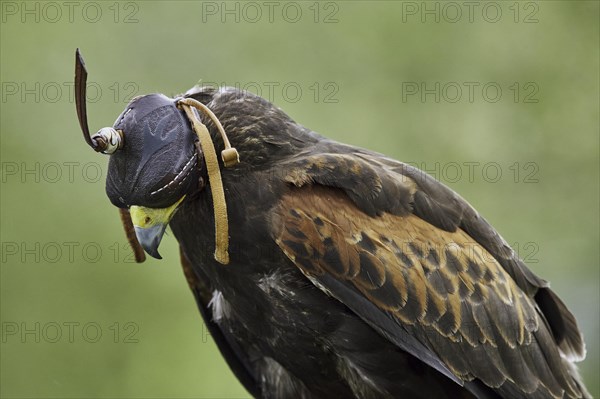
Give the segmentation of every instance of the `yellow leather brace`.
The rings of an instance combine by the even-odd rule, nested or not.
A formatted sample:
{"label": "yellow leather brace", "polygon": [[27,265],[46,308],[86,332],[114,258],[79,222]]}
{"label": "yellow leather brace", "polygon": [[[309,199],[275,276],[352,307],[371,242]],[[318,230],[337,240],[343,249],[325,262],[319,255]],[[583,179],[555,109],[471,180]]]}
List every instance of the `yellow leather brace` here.
{"label": "yellow leather brace", "polygon": [[229,241],[227,208],[220,170],[215,148],[207,128],[200,120],[192,108],[196,108],[210,118],[216,126],[225,144],[225,149],[222,151],[221,156],[225,167],[230,167],[239,163],[239,155],[236,149],[231,146],[223,128],[220,122],[211,110],[200,102],[191,98],[186,98],[178,101],[178,106],[182,108],[191,122],[192,126],[198,137],[203,153],[206,165],[213,202],[215,225],[215,240],[216,246],[214,254],[215,259],[220,263],[224,265],[229,264],[229,255],[228,251]]}

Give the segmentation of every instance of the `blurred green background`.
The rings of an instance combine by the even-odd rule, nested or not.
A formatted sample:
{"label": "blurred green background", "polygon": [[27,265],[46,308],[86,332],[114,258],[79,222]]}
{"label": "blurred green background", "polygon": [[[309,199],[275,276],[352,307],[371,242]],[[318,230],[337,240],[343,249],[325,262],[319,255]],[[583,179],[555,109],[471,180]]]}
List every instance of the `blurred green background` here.
{"label": "blurred green background", "polygon": [[587,339],[588,357],[580,366],[590,391],[599,398],[599,105],[599,3],[595,1],[477,2],[470,11],[463,3],[374,1],[263,3],[172,1],[97,2],[1,2],[1,142],[2,174],[1,207],[1,397],[6,398],[236,398],[249,397],[225,365],[204,327],[181,271],[175,239],[167,236],[161,247],[162,261],[151,259],[140,265],[132,263],[117,213],[104,194],[107,159],[86,147],[78,127],[72,93],[75,47],[81,47],[90,73],[89,118],[91,130],[111,125],[132,95],[159,92],[174,96],[199,82],[241,86],[269,98],[299,122],[334,139],[375,150],[426,169],[468,199],[517,250],[533,270],[548,280],[576,315]]}

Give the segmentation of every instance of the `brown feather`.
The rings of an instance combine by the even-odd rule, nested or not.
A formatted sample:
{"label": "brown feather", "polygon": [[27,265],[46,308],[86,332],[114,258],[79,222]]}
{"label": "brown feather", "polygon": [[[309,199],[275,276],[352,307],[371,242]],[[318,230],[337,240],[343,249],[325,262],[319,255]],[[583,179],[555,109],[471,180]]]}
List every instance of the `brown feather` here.
{"label": "brown feather", "polygon": [[[525,393],[544,391],[561,398],[565,390],[569,395],[578,396],[564,368],[557,347],[549,343],[551,335],[539,318],[534,299],[524,293],[511,276],[487,250],[460,228],[452,230],[436,227],[413,213],[403,214],[380,213],[377,217],[361,211],[343,191],[314,185],[292,190],[274,211],[273,228],[276,242],[305,274],[319,280],[319,276],[330,274],[358,292],[411,331],[461,379],[467,382],[477,378],[490,386],[497,387],[507,382]],[[534,361],[544,363],[535,366]]]}

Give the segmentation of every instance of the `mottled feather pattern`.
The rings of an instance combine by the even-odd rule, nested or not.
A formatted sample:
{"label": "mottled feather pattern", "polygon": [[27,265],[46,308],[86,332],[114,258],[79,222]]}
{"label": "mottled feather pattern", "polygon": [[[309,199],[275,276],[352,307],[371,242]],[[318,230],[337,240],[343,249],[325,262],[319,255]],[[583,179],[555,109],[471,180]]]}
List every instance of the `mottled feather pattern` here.
{"label": "mottled feather pattern", "polygon": [[[549,326],[562,353],[565,357],[574,361],[581,361],[585,356],[585,345],[574,316],[556,294],[551,291],[547,282],[533,273],[523,262],[511,247],[477,211],[466,201],[456,193],[419,169],[381,155],[354,148],[355,157],[377,168],[381,179],[401,182],[413,181],[415,189],[410,200],[410,205],[414,214],[438,228],[448,231],[462,230],[492,255],[526,295],[535,297],[537,306],[549,321]],[[363,203],[359,201],[354,202],[362,209]]]}
{"label": "mottled feather pattern", "polygon": [[377,217],[361,212],[343,192],[314,186],[295,190],[283,198],[274,223],[278,223],[276,241],[288,256],[307,274],[318,280],[320,275],[328,273],[350,284],[379,308],[395,317],[404,328],[410,329],[460,378],[467,381],[477,378],[489,386],[499,387],[506,383],[518,385],[525,392],[562,398],[564,392],[573,397],[579,396],[563,368],[559,353],[538,340],[552,341],[547,330],[540,331],[540,318],[533,300],[526,295],[489,252],[460,229],[452,232],[436,227],[413,214],[399,215],[384,213]]}

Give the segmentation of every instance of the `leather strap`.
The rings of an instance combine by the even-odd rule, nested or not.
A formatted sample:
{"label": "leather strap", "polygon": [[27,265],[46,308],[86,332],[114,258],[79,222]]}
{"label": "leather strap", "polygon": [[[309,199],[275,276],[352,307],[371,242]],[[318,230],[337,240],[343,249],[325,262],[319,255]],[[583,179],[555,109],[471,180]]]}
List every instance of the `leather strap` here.
{"label": "leather strap", "polygon": [[203,152],[206,165],[213,202],[215,225],[215,240],[216,246],[214,254],[215,259],[220,263],[224,265],[229,264],[229,255],[228,251],[229,241],[227,208],[219,164],[213,142],[208,130],[198,117],[192,107],[198,109],[211,119],[217,127],[224,141],[225,147],[221,154],[223,162],[225,167],[230,167],[239,163],[239,155],[236,149],[232,148],[221,124],[212,111],[203,104],[196,100],[189,98],[178,100],[178,105],[184,110],[189,120],[191,121],[193,130],[196,132]]}

